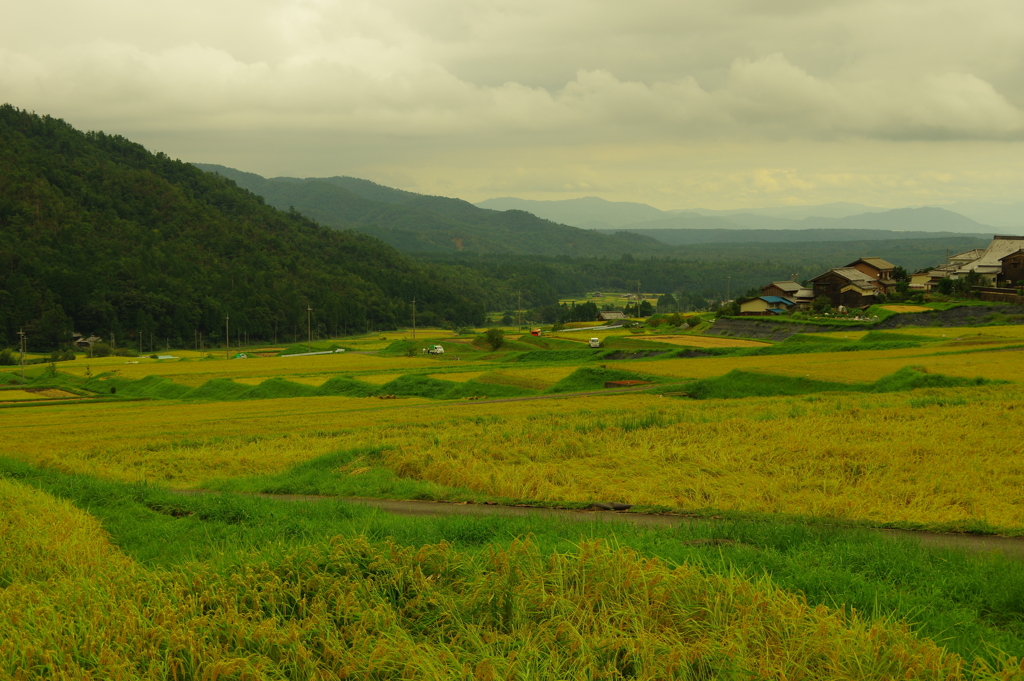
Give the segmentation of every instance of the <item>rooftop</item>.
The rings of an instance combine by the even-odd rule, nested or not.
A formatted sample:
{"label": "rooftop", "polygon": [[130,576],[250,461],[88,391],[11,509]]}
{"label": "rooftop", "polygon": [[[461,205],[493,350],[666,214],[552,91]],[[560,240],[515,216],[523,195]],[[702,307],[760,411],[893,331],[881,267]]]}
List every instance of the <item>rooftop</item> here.
{"label": "rooftop", "polygon": [[878,257],[863,257],[847,265],[846,267],[852,267],[858,263],[862,262],[872,266],[880,270],[894,269],[895,265]]}
{"label": "rooftop", "polygon": [[964,273],[972,271],[994,272],[1001,269],[1001,259],[1015,252],[1024,248],[1024,237],[1018,236],[995,235],[991,243],[981,257],[960,267],[957,271]]}

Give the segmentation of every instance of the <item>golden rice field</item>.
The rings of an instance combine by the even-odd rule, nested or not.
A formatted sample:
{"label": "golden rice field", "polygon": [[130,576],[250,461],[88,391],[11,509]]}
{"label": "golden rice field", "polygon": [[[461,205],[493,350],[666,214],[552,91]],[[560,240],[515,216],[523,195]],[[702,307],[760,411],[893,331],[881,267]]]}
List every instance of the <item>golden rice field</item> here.
{"label": "golden rice field", "polygon": [[201,485],[208,480],[269,474],[337,449],[385,445],[384,464],[398,474],[502,497],[556,501],[615,501],[689,509],[713,508],[755,512],[806,514],[839,519],[964,526],[977,519],[1013,532],[1024,531],[1024,474],[1017,439],[1006,435],[1024,428],[1023,390],[1019,386],[931,390],[905,394],[845,394],[693,402],[642,394],[495,403],[438,403],[425,400],[382,401],[333,397],[196,404],[154,403],[75,405],[25,411],[1,429],[7,450],[29,462],[124,480],[149,480],[176,486]]}
{"label": "golden rice field", "polygon": [[36,400],[58,398],[72,398],[77,396],[72,393],[57,389],[51,389],[49,390],[34,390],[30,391],[22,390],[6,390],[0,391],[0,402]]}
{"label": "golden rice field", "polygon": [[[680,379],[708,378],[723,375],[734,369],[761,371],[766,373],[799,374],[841,382],[871,381],[893,371],[892,366],[925,365],[933,359],[937,348],[912,348],[903,350],[890,350],[799,354],[791,355],[732,357],[709,357],[697,359],[668,359],[643,362],[642,369],[645,373]],[[887,362],[884,368],[878,362]]]}
{"label": "golden rice field", "polygon": [[757,347],[770,345],[770,343],[750,340],[727,338],[715,336],[681,335],[654,335],[640,337],[646,340],[700,348],[725,347]]}
{"label": "golden rice field", "polygon": [[443,544],[409,548],[346,537],[220,571],[209,563],[188,562],[173,568],[146,569],[112,547],[95,517],[43,493],[0,478],[0,662],[0,677],[12,679],[269,679],[400,678],[404,679],[613,678],[655,679],[703,677],[732,670],[735,678],[826,679],[1010,679],[1020,669],[1011,660],[996,668],[968,663],[931,641],[913,636],[907,624],[869,619],[851,611],[809,606],[802,596],[783,591],[764,578],[708,574],[689,564],[675,567],[600,543],[585,543],[574,553],[545,556],[527,540],[474,556]]}
{"label": "golden rice field", "polygon": [[912,305],[882,305],[881,309],[898,313],[930,312],[932,309],[927,307]]}
{"label": "golden rice field", "polygon": [[452,372],[444,373],[428,374],[428,378],[458,382],[467,382],[471,380],[476,379],[488,372],[476,371],[469,371],[467,372]]}
{"label": "golden rice field", "polygon": [[93,376],[103,371],[116,371],[119,376],[131,379],[139,379],[151,375],[162,376],[181,384],[193,387],[212,379],[225,378],[231,379],[306,376],[328,376],[342,373],[388,371],[407,369],[436,367],[437,363],[430,359],[415,357],[379,357],[371,355],[345,353],[319,356],[281,358],[281,357],[240,360],[213,359],[200,361],[161,361],[142,359],[136,364],[127,364],[122,357],[115,362],[104,360],[105,364],[80,360],[60,364],[60,371],[78,376],[84,376],[88,367]]}
{"label": "golden rice field", "polygon": [[[148,480],[175,486],[198,486],[213,480],[272,474],[334,450],[387,445],[383,463],[400,474],[498,497],[552,501],[614,500],[686,510],[707,509],[802,514],[850,520],[964,527],[979,520],[1012,532],[1024,532],[1024,468],[1015,434],[1021,432],[1024,363],[1020,349],[963,352],[941,342],[932,347],[895,350],[608,362],[607,366],[680,380],[718,377],[735,369],[850,383],[873,381],[909,365],[949,376],[1010,380],[1014,385],[918,391],[892,394],[847,394],[695,401],[638,394],[499,402],[439,402],[414,397],[385,402],[371,398],[317,397],[198,403],[169,401],[63,405],[0,411],[0,436],[7,454],[29,462],[122,480]],[[125,365],[121,374],[137,378],[154,373],[191,386],[216,378],[230,378],[252,385],[274,375],[315,385],[339,374],[381,386],[410,370],[455,383],[469,380],[543,389],[569,376],[578,367],[479,363],[441,373],[437,359],[349,355]],[[1024,332],[1020,326],[954,330],[1007,341]]]}

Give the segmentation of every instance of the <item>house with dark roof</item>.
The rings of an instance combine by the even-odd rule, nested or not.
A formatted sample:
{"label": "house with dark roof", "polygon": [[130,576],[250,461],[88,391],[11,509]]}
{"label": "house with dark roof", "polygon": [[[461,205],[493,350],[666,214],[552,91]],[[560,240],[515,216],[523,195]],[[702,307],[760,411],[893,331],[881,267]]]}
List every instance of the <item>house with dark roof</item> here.
{"label": "house with dark roof", "polygon": [[998,259],[1002,268],[998,280],[1000,284],[1011,286],[1024,284],[1024,249],[1019,249],[1015,251]]}
{"label": "house with dark roof", "polygon": [[877,280],[884,280],[891,279],[895,265],[877,257],[865,257],[857,260],[845,266],[847,268],[853,268],[867,275],[872,279]]}
{"label": "house with dark roof", "polygon": [[813,301],[814,293],[812,289],[803,287],[802,285],[794,281],[785,281],[781,282],[773,282],[761,288],[762,295],[767,296],[777,296],[785,298],[796,304],[802,308],[807,307]]}
{"label": "house with dark roof", "polygon": [[815,298],[822,297],[828,298],[833,307],[844,306],[848,308],[860,308],[874,303],[878,294],[884,292],[884,286],[877,283],[877,279],[859,269],[847,266],[840,268],[834,268],[816,277],[811,280]]}
{"label": "house with dark roof", "polygon": [[604,322],[609,322],[618,321],[623,322],[627,320],[626,316],[623,312],[617,311],[603,311],[598,314],[598,320]]}

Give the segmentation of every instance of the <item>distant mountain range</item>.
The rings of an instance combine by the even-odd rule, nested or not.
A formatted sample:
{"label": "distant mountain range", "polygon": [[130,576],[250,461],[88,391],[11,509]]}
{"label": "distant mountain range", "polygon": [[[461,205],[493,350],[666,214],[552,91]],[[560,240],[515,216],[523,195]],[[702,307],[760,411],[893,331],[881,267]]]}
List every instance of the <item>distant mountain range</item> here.
{"label": "distant mountain range", "polygon": [[647,233],[651,230],[674,229],[718,230],[725,229],[819,230],[836,229],[879,230],[942,233],[979,234],[1008,229],[1024,231],[1024,202],[1012,204],[959,203],[944,208],[932,207],[889,209],[852,203],[835,203],[813,206],[779,207],[758,209],[716,210],[698,209],[674,211],[662,211],[646,204],[608,201],[594,197],[556,201],[536,201],[506,197],[486,200],[475,205],[495,210],[524,210],[538,216],[578,227],[608,231],[623,230]]}
{"label": "distant mountain range", "polygon": [[193,164],[206,171],[216,173],[233,181],[239,186],[263,197],[268,204],[282,210],[294,209],[326,226],[341,229],[355,229],[378,238],[405,253],[439,254],[464,252],[482,254],[559,255],[582,257],[618,257],[624,253],[639,255],[664,255],[665,243],[640,234],[607,234],[557,223],[520,210],[497,211],[480,208],[460,199],[423,195],[383,186],[367,180],[349,177],[309,178],[267,178],[218,165]]}
{"label": "distant mountain range", "polygon": [[[457,199],[416,194],[352,177],[306,178],[268,178],[218,165],[196,164],[201,169],[224,176],[283,211],[292,208],[328,227],[354,229],[379,238],[403,252],[431,258],[460,258],[480,256],[556,256],[620,258],[625,254],[698,260],[747,261],[771,260],[819,264],[851,260],[866,253],[892,260],[909,268],[939,263],[947,254],[985,246],[994,229],[944,209],[926,208],[849,213],[866,208],[857,204],[831,204],[820,209],[832,216],[806,216],[799,212],[811,209],[772,209],[791,217],[724,211],[704,216],[694,211],[667,212],[639,203],[615,203],[593,198],[556,202],[532,202],[510,199],[483,202],[482,207]],[[603,215],[607,220],[588,223],[624,222],[626,226],[589,229],[558,223],[556,219],[593,218]],[[544,209],[546,220],[520,207]],[[514,206],[504,211],[486,207]]]}

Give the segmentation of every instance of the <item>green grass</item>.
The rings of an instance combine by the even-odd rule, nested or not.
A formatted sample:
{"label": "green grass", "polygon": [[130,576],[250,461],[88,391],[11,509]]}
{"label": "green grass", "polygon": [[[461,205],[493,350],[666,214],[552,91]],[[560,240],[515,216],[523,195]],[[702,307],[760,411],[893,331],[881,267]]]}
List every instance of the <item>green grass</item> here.
{"label": "green grass", "polygon": [[[781,587],[804,595],[810,603],[855,610],[870,618],[906,620],[918,634],[930,637],[959,655],[994,661],[1001,652],[1024,657],[1024,564],[994,555],[972,555],[960,551],[926,549],[911,541],[894,539],[868,530],[765,521],[683,522],[673,527],[639,527],[623,523],[567,522],[563,518],[487,516],[399,517],[342,502],[292,503],[238,495],[178,496],[153,485],[112,483],[0,459],[0,473],[71,501],[99,518],[117,546],[149,567],[167,567],[200,560],[229,572],[246,563],[268,563],[301,547],[320,545],[337,536],[364,536],[375,542],[390,540],[410,548],[447,541],[464,553],[485,555],[519,537],[530,537],[544,554],[574,552],[581,543],[598,538],[674,564],[694,564],[711,573],[768,577]],[[315,487],[319,478],[340,466],[375,456],[372,449],[338,453],[295,468],[288,474]]]}
{"label": "green grass", "polygon": [[278,353],[278,356],[301,354],[311,352],[332,351],[341,347],[334,341],[316,341],[311,343],[298,343],[290,345]]}
{"label": "green grass", "polygon": [[316,389],[316,394],[322,396],[329,396],[368,397],[378,393],[379,387],[374,385],[346,377],[333,377],[317,388]]}
{"label": "green grass", "polygon": [[603,357],[607,353],[603,350],[580,347],[581,344],[573,344],[577,349],[555,350],[537,350],[526,352],[515,352],[509,353],[500,360],[504,362],[529,363],[540,363],[549,364],[553,363],[570,364],[576,364]]}
{"label": "green grass", "polygon": [[[112,374],[102,374],[81,384],[84,389],[103,395],[115,394],[124,397],[160,399],[177,399],[185,397],[191,392],[190,388],[183,386],[165,378],[151,375],[139,380],[134,380],[118,377]],[[74,383],[81,380],[64,374],[60,374],[61,381],[65,383]]]}
{"label": "green grass", "polygon": [[942,341],[942,339],[936,337],[886,331],[873,331],[869,332],[858,341],[861,343],[870,343],[894,341],[905,341],[917,343]]}
{"label": "green grass", "polygon": [[593,367],[581,367],[549,388],[546,392],[552,393],[578,392],[604,389],[604,384],[608,381],[639,380],[653,382],[664,382],[661,377],[652,377],[624,370]]}
{"label": "green grass", "polygon": [[187,394],[186,399],[208,401],[233,401],[242,399],[243,395],[252,389],[252,386],[236,383],[229,379],[212,379]]}
{"label": "green grass", "polygon": [[432,399],[441,399],[456,386],[456,382],[431,378],[425,375],[411,374],[406,374],[396,378],[380,387],[379,394],[391,394],[399,396],[409,396],[424,397]]}
{"label": "green grass", "polygon": [[914,390],[922,388],[951,388],[1006,384],[1008,381],[985,379],[980,377],[972,378],[952,377],[941,374],[927,373],[923,367],[907,366],[881,378],[867,388],[868,392],[897,392]]}
{"label": "green grass", "polygon": [[[823,381],[807,378],[752,372],[735,369],[720,377],[696,380],[683,385],[682,389],[691,397],[697,399],[737,399],[741,398],[803,395],[824,392],[879,392],[883,393],[911,391],[923,388],[964,388],[1005,383],[1007,382],[980,378],[964,378],[928,373],[920,367],[904,367],[871,383],[846,383]],[[926,406],[922,403],[914,406]]]}
{"label": "green grass", "polygon": [[[538,337],[523,335],[518,342],[523,345],[534,346],[530,349],[539,348],[545,350],[577,350],[582,348],[581,343],[582,342],[542,336]],[[588,340],[583,332],[579,332],[580,340],[584,341]]]}
{"label": "green grass", "polygon": [[689,396],[698,399],[732,399],[748,397],[786,396],[807,394],[831,391],[850,391],[851,385],[842,383],[816,380],[807,378],[755,373],[735,369],[720,377],[698,380],[685,385],[685,389]]}

